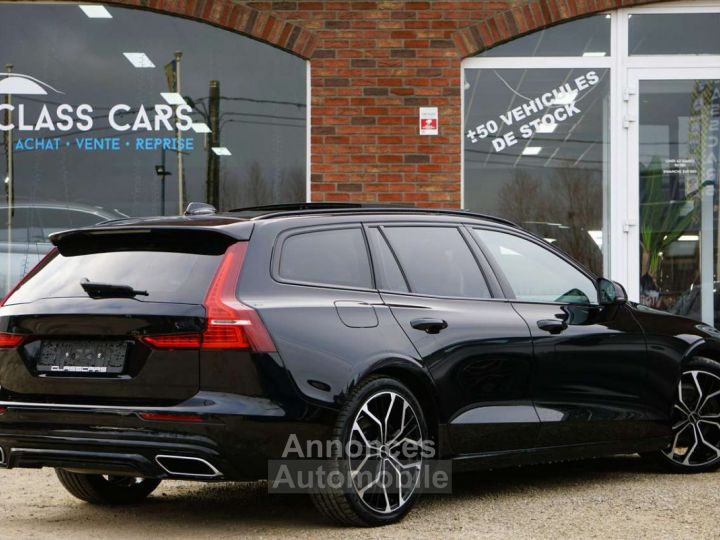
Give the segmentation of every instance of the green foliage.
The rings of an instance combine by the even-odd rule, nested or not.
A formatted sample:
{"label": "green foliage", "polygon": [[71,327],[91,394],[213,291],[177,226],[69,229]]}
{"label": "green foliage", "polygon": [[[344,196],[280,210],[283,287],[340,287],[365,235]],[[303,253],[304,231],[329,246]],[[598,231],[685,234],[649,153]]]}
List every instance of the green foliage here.
{"label": "green foliage", "polygon": [[645,170],[640,172],[640,240],[644,255],[643,260],[644,264],[643,271],[656,279],[661,263],[661,254],[674,242],[691,227],[698,217],[697,193],[687,195],[681,200],[673,200],[667,190],[663,189],[663,173],[661,157],[655,156]]}

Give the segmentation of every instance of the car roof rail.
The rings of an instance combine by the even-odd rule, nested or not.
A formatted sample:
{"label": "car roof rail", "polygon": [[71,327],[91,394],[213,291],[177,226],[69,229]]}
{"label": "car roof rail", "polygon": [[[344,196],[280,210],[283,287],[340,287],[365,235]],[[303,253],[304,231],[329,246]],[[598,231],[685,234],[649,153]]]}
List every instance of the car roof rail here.
{"label": "car roof rail", "polygon": [[449,215],[476,218],[495,222],[517,228],[517,224],[507,219],[463,209],[430,208],[393,204],[371,203],[316,203],[304,203],[258,206],[230,210],[228,213],[257,213],[251,220],[263,220],[276,218],[318,214],[351,213],[395,213],[399,214],[408,213],[416,213],[436,215]]}
{"label": "car roof rail", "polygon": [[376,208],[415,208],[406,204],[386,203],[339,202],[299,202],[295,203],[288,203],[269,205],[260,205],[229,210],[230,213],[243,212],[253,212],[264,213],[290,211],[290,212],[306,210],[341,209]]}

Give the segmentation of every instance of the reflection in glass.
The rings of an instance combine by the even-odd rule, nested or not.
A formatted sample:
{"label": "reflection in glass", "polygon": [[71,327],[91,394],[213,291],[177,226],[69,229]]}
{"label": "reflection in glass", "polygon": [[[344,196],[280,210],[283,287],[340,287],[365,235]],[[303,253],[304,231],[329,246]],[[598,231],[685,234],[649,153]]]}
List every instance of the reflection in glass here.
{"label": "reflection in glass", "polygon": [[[128,105],[115,118],[120,125],[134,125],[139,107],[144,105],[153,121],[153,106],[169,102],[161,93],[173,94],[168,65],[174,61],[176,51],[182,51],[182,100],[190,106],[194,124],[217,125],[212,136],[191,130],[182,134],[194,144],[183,154],[186,200],[206,201],[208,166],[211,145],[227,147],[232,154],[214,161],[220,177],[220,207],[224,209],[267,202],[305,200],[305,61],[267,45],[200,23],[144,11],[110,7],[113,19],[89,19],[73,5],[3,5],[0,26],[5,42],[0,55],[0,65],[14,64],[14,71],[31,75],[57,88],[62,94],[49,91],[47,96],[13,95],[15,106],[23,105],[25,121],[37,120],[44,104],[55,117],[56,103],[91,104],[94,118],[92,132],[77,128],[67,131],[14,132],[15,141],[27,137],[60,137],[59,150],[18,148],[14,152],[16,197],[36,199],[39,193],[43,198],[96,204],[132,215],[158,214],[161,210],[160,190],[165,177],[167,213],[177,213],[177,151],[164,145],[176,137],[175,129],[118,131],[109,125],[108,114],[114,104]],[[136,68],[123,54],[130,51],[141,52],[155,64],[156,68]],[[98,137],[120,137],[120,147],[116,150],[96,144]],[[42,54],[28,44],[28,36],[36,36],[43,49]],[[93,146],[77,148],[91,136]],[[161,166],[168,175],[161,177],[154,167]],[[144,134],[149,140],[136,140]]]}
{"label": "reflection in glass", "polygon": [[477,55],[483,57],[552,57],[575,56],[610,56],[610,47],[611,15],[601,14],[561,24],[532,33],[487,50]]}
{"label": "reflection in glass", "polygon": [[716,199],[717,161],[720,149],[720,80],[662,80],[640,82],[640,149],[639,153],[640,197],[641,302],[646,305],[712,323],[717,319],[717,298],[715,294],[715,280],[720,263],[714,231],[717,225]]}
{"label": "reflection in glass", "polygon": [[628,54],[632,55],[687,54],[720,54],[720,34],[717,29],[720,25],[720,13],[669,13],[667,14],[632,14],[629,19]]}
{"label": "reflection in glass", "polygon": [[[0,179],[6,180],[2,201],[26,206],[33,215],[45,204],[72,212],[87,207],[96,209],[103,219],[121,216],[175,214],[189,201],[211,202],[221,210],[270,203],[306,200],[306,61],[264,43],[199,22],[135,9],[107,6],[110,17],[89,17],[74,4],[2,3],[0,7],[0,32],[3,37],[0,66],[0,103],[3,107],[0,124],[16,128],[0,133]],[[0,208],[5,224],[4,245],[0,245],[0,289],[5,289],[33,265],[25,254],[33,250],[35,258],[48,248],[47,239],[31,246],[22,237],[25,225],[10,222],[16,217]]]}
{"label": "reflection in glass", "polygon": [[603,268],[603,187],[607,181],[609,145],[608,121],[609,115],[609,69],[467,69],[465,73],[468,84],[465,95],[465,206],[471,209],[508,218],[551,242],[600,276]]}

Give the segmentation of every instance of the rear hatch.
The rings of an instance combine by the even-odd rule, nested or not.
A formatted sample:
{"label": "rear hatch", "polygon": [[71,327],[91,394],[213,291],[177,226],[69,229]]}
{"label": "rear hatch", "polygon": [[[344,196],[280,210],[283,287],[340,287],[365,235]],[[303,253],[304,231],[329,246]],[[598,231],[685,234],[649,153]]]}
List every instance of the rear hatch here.
{"label": "rear hatch", "polygon": [[0,311],[0,354],[0,386],[3,399],[62,403],[157,404],[177,403],[198,393],[200,376],[198,337],[206,326],[206,309],[203,303],[227,248],[239,240],[212,229],[175,229],[109,228],[62,233],[52,239],[58,247],[9,295]]}

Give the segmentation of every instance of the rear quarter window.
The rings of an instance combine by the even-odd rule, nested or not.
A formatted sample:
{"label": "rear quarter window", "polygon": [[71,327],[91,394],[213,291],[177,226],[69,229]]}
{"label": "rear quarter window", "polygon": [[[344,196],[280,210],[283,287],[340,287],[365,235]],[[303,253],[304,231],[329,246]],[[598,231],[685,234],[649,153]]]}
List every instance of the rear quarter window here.
{"label": "rear quarter window", "polygon": [[276,272],[280,280],[305,284],[334,286],[352,288],[372,288],[372,280],[369,259],[365,240],[362,230],[358,227],[316,230],[290,233],[281,240],[279,260]]}

